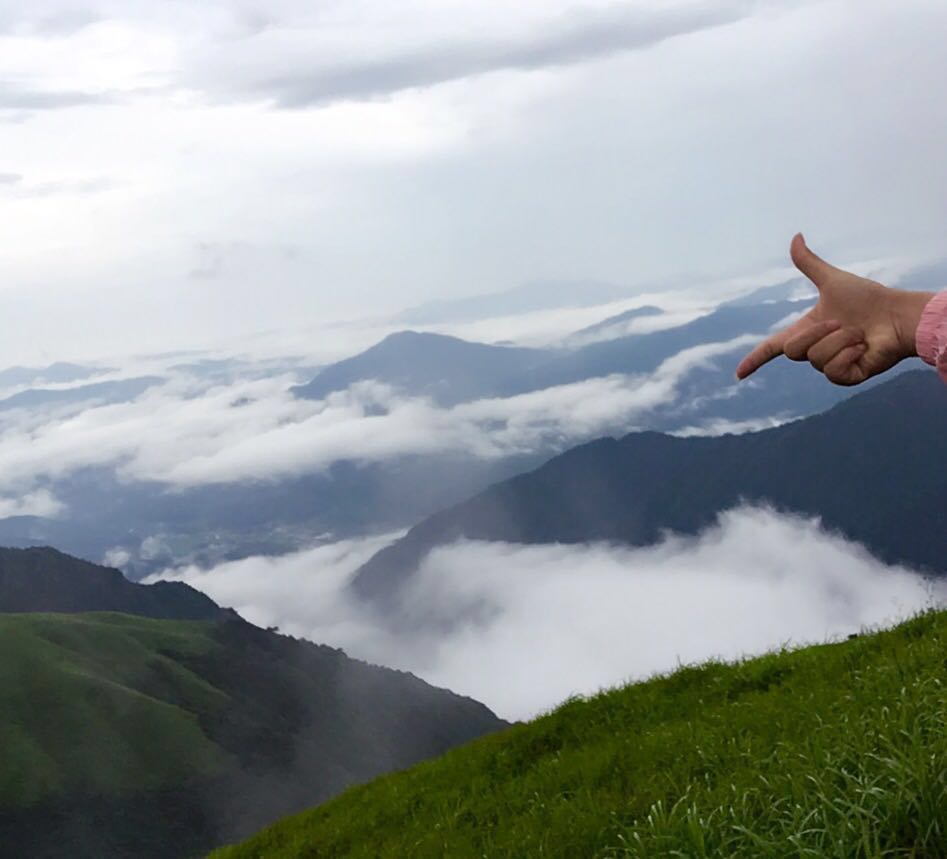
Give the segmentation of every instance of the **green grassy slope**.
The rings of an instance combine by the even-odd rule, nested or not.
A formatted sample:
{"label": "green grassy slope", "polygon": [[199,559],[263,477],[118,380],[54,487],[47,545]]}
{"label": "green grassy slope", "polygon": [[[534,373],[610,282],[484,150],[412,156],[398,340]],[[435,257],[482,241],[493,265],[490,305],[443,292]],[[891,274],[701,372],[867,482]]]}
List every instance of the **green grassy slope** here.
{"label": "green grassy slope", "polygon": [[76,615],[0,615],[0,749],[4,758],[0,771],[0,805],[8,809],[28,806],[60,796],[118,794],[133,790],[153,790],[217,772],[225,762],[225,754],[204,735],[195,713],[216,713],[227,706],[227,697],[190,671],[176,657],[204,654],[218,647],[209,623],[158,621],[108,614]]}
{"label": "green grassy slope", "polygon": [[0,855],[41,859],[123,857],[166,859],[203,855],[214,846],[244,838],[278,818],[322,802],[350,786],[437,755],[506,724],[479,703],[433,687],[415,677],[348,658],[342,651],[275,634],[222,611],[214,621],[175,621],[106,613],[60,614],[0,614]]}
{"label": "green grassy slope", "polygon": [[947,612],[926,614],[891,630],[839,643],[774,654],[734,665],[708,664],[566,704],[548,716],[477,741],[430,762],[348,791],[329,803],[280,822],[242,844],[212,853],[214,859],[249,859],[259,857],[581,857],[604,856],[653,857],[947,857]]}

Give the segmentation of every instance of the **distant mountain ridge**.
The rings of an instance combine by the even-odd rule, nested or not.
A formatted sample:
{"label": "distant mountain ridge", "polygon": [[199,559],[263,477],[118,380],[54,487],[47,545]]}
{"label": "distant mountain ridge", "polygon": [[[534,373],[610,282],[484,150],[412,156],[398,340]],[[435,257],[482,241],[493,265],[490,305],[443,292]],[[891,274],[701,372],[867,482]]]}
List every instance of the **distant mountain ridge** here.
{"label": "distant mountain ridge", "polygon": [[310,382],[292,389],[299,396],[311,399],[322,399],[334,392],[344,390],[356,382],[372,380],[384,382],[413,395],[428,396],[443,407],[492,395],[501,380],[513,373],[524,372],[549,358],[545,351],[524,348],[476,343],[444,335],[411,331],[404,331],[390,335],[364,352],[325,368]]}
{"label": "distant mountain ridge", "polygon": [[[395,334],[365,352],[326,368],[303,370],[311,381],[296,391],[319,399],[362,380],[375,379],[392,388],[397,406],[403,397],[424,397],[446,408],[471,399],[531,395],[519,403],[495,404],[447,418],[473,422],[485,436],[516,436],[521,413],[538,431],[536,438],[506,455],[484,458],[469,446],[470,433],[446,434],[448,450],[416,452],[369,461],[354,455],[318,469],[265,481],[244,481],[171,488],[159,480],[130,480],[118,462],[87,466],[44,477],[32,488],[45,490],[55,502],[56,516],[14,515],[0,519],[0,545],[23,546],[51,545],[85,558],[128,557],[120,566],[129,577],[140,578],[173,564],[211,565],[256,555],[286,553],[311,544],[312,535],[331,533],[338,539],[407,528],[501,480],[533,468],[571,446],[599,436],[646,429],[694,434],[761,427],[823,410],[850,395],[800,365],[782,361],[738,387],[731,372],[746,344],[725,341],[728,334],[762,336],[783,313],[800,311],[806,304],[781,301],[796,294],[792,285],[758,292],[745,308],[728,307],[686,325],[596,343],[594,348],[522,349],[420,332]],[[712,344],[712,354],[689,361],[685,371],[664,373],[649,407],[613,412],[605,401],[605,417],[590,427],[555,408],[546,427],[541,427],[542,386],[576,383],[614,373],[628,378],[619,384],[631,391],[663,361],[690,347]],[[0,404],[0,417],[11,428],[37,413],[73,410],[73,398],[89,406],[128,399],[141,391],[120,386],[148,383],[149,378],[83,382],[65,390],[35,386]],[[175,371],[209,378],[259,377],[300,371],[298,362],[279,363],[268,369],[244,359],[206,359],[183,353]],[[389,405],[386,397],[358,396],[359,407],[368,416],[382,415]],[[550,400],[566,401],[570,392],[559,390]],[[39,514],[43,509],[25,506],[20,512]],[[95,419],[109,423],[109,413],[99,412]]]}
{"label": "distant mountain ridge", "polygon": [[[611,333],[630,323],[635,320],[648,317],[661,316],[665,312],[660,308],[653,305],[644,305],[620,313],[578,330],[566,338],[566,344],[570,346],[574,344],[581,345],[586,341],[599,338],[604,339],[612,339]],[[622,336],[622,332],[612,336]]]}
{"label": "distant mountain ridge", "polygon": [[0,399],[0,411],[17,408],[26,409],[44,406],[71,405],[88,401],[99,401],[104,403],[127,402],[137,397],[148,389],[164,382],[163,378],[155,376],[143,376],[133,378],[96,382],[65,388],[30,388]]}
{"label": "distant mountain ridge", "polygon": [[531,543],[611,541],[641,546],[656,543],[667,530],[691,535],[712,524],[720,512],[744,502],[765,503],[781,510],[819,516],[825,526],[863,544],[883,561],[903,563],[936,573],[947,573],[947,534],[941,514],[947,490],[947,391],[934,372],[907,372],[835,406],[827,412],[762,432],[714,437],[679,438],[654,432],[632,433],[620,439],[604,438],[572,449],[533,471],[500,483],[469,500],[426,519],[363,565],[352,583],[355,592],[367,599],[390,599],[434,547],[465,539]]}
{"label": "distant mountain ridge", "polygon": [[[301,397],[320,399],[360,381],[376,380],[394,385],[405,395],[430,396],[445,406],[480,398],[515,395],[614,374],[642,374],[652,372],[665,360],[698,345],[724,342],[746,334],[764,335],[773,324],[808,307],[807,301],[782,300],[750,305],[725,305],[688,323],[648,333],[626,335],[573,348],[533,349],[477,343],[439,334],[405,331],[392,334],[362,353],[324,368],[311,381],[292,390]],[[615,320],[649,315],[660,311],[645,306],[621,315]]]}
{"label": "distant mountain ridge", "polygon": [[222,609],[208,597],[185,583],[177,582],[161,582],[145,585],[129,581],[119,570],[100,566],[62,553],[50,547],[0,548],[0,613],[70,613],[96,611],[110,611],[155,618],[183,620],[207,620],[221,617]]}
{"label": "distant mountain ridge", "polygon": [[5,368],[0,371],[0,387],[9,387],[33,384],[40,382],[47,384],[54,383],[70,383],[108,372],[107,368],[83,366],[67,362],[58,362],[45,367],[28,367],[18,366]]}

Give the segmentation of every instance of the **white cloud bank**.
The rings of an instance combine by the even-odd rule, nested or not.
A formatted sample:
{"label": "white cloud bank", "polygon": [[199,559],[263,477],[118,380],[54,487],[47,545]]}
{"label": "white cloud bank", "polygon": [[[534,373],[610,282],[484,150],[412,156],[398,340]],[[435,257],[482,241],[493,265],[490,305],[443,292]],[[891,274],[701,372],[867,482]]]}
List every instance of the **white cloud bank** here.
{"label": "white cloud bank", "polygon": [[[333,544],[281,558],[250,558],[206,570],[190,567],[167,572],[160,577],[185,580],[259,625],[277,625],[286,633],[345,648],[353,656],[413,671],[429,681],[482,700],[506,718],[527,718],[567,698],[706,658],[736,658],[789,644],[818,642],[896,620],[946,597],[945,589],[904,568],[885,566],[858,546],[824,532],[817,522],[745,507],[722,515],[718,524],[693,540],[671,536],[658,546],[639,549],[598,544],[572,546],[463,543],[433,551],[403,597],[413,622],[392,630],[345,590],[353,571],[388,539]],[[448,629],[424,622],[433,618],[454,618]]]}
{"label": "white cloud bank", "polygon": [[28,492],[40,478],[59,478],[84,467],[111,466],[126,479],[151,480],[182,487],[250,480],[269,480],[321,471],[337,461],[379,462],[400,456],[465,453],[486,459],[545,450],[616,430],[630,431],[652,410],[674,400],[677,387],[688,374],[757,341],[759,335],[746,335],[732,340],[691,347],[664,361],[654,373],[646,376],[611,375],[506,398],[491,398],[442,409],[422,397],[407,397],[388,386],[370,381],[357,383],[318,402],[298,399],[289,390],[298,379],[288,374],[215,385],[177,372],[165,385],[153,387],[131,401],[87,407],[65,406],[53,410],[11,411],[0,416],[0,492]]}

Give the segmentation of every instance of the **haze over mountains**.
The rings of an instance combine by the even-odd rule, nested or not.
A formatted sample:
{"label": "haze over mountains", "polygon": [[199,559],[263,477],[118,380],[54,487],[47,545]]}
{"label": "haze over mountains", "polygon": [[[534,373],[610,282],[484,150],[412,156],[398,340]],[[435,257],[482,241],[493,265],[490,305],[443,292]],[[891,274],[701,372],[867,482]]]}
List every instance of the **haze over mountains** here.
{"label": "haze over mountains", "polygon": [[[826,408],[848,395],[793,364],[778,365],[764,379],[735,387],[730,368],[747,343],[802,307],[799,281],[786,281],[708,306],[706,298],[689,308],[676,297],[670,311],[645,303],[614,314],[615,302],[601,306],[598,323],[568,328],[540,348],[478,343],[431,331],[396,331],[365,351],[314,371],[306,357],[263,361],[172,355],[135,362],[124,376],[112,367],[14,371],[6,399],[0,398],[0,543],[19,546],[50,544],[95,560],[106,560],[138,578],[182,561],[209,565],[236,558],[283,553],[310,546],[315,539],[346,538],[400,529],[585,440],[638,428],[698,434],[763,427]],[[575,313],[589,320],[596,301],[616,296],[572,287],[548,293],[530,289],[528,306],[591,305],[558,309],[563,327]],[[46,378],[73,380],[25,387],[11,382]]]}
{"label": "haze over mountains", "polygon": [[942,537],[947,389],[914,357],[858,389],[835,387],[806,363],[756,360],[803,344],[785,329],[823,317],[812,365],[846,342],[823,369],[848,382],[912,353],[909,337],[929,291],[947,289],[947,172],[944,168],[947,3],[592,0],[407,2],[0,0],[0,318],[0,859],[389,859],[547,859],[764,856],[947,857],[947,538]]}
{"label": "haze over mountains", "polygon": [[[731,368],[747,345],[808,306],[789,280],[734,299],[673,311],[646,304],[612,312],[540,347],[478,343],[435,331],[396,331],[364,351],[316,370],[304,356],[273,361],[172,356],[96,371],[14,374],[0,409],[0,543],[26,548],[0,549],[0,672],[10,677],[3,724],[20,726],[5,740],[13,762],[0,786],[0,838],[35,856],[139,855],[194,855],[388,770],[409,765],[580,693],[712,654],[731,655],[852,632],[939,600],[941,589],[917,573],[941,574],[947,545],[938,535],[935,500],[943,494],[937,441],[947,429],[947,401],[934,374],[908,371],[857,392],[831,387],[804,366],[777,361],[747,385],[735,386]],[[791,551],[805,551],[805,563],[787,582],[785,563]],[[108,568],[62,554],[67,547]],[[37,707],[50,718],[27,719]]]}

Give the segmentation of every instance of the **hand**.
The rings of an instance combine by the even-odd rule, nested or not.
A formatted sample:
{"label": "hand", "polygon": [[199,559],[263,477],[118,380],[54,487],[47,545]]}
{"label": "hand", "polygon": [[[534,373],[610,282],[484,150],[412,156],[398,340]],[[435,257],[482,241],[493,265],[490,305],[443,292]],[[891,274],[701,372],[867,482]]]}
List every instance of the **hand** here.
{"label": "hand", "polygon": [[745,379],[767,362],[782,354],[794,361],[807,360],[833,383],[840,385],[856,385],[889,369],[905,358],[916,355],[915,336],[921,313],[933,294],[896,290],[837,268],[823,260],[808,248],[802,234],[797,234],[791,242],[791,257],[796,267],[813,282],[819,293],[818,303],[796,322],[762,342],[741,361],[736,371],[737,379]]}

